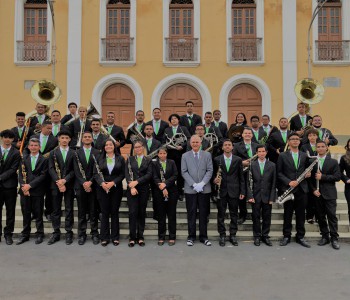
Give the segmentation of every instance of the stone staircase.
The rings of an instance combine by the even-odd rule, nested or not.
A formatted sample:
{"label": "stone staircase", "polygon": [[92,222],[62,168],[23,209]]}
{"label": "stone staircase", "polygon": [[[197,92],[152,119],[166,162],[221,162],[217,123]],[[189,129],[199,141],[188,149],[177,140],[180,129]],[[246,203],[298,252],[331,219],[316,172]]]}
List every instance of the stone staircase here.
{"label": "stone staircase", "polygon": [[[337,183],[338,192],[337,211],[339,236],[341,240],[350,241],[350,233],[347,209],[347,205],[343,191],[343,183]],[[283,208],[280,208],[277,204],[273,204],[271,229],[270,233],[271,239],[276,240],[282,236],[283,214]],[[185,201],[180,201],[177,207],[177,239],[187,239],[187,219]],[[157,222],[153,218],[152,202],[148,201],[145,238],[157,239]],[[128,234],[128,210],[125,196],[121,202],[120,213],[120,225],[122,238],[127,238]],[[215,203],[211,203],[211,210],[208,228],[208,234],[210,239],[214,240],[218,238],[217,225],[217,211]],[[239,225],[237,236],[240,240],[248,241],[252,241],[252,220],[247,220],[243,225]],[[317,224],[310,224],[306,223],[306,237],[310,240],[315,240],[319,238],[319,228]],[[18,198],[16,208],[15,237],[22,231],[22,217],[20,203]],[[45,234],[49,235],[52,231],[51,223],[44,219]],[[74,233],[77,233],[77,206],[75,201],[74,214]],[[3,225],[6,218],[5,213],[5,209],[3,209]],[[35,232],[35,224],[33,221],[32,226],[32,232]],[[229,220],[227,214],[226,223],[228,229]],[[295,232],[294,226],[295,222],[293,218],[293,232]],[[62,224],[64,224],[64,218],[62,218]]]}

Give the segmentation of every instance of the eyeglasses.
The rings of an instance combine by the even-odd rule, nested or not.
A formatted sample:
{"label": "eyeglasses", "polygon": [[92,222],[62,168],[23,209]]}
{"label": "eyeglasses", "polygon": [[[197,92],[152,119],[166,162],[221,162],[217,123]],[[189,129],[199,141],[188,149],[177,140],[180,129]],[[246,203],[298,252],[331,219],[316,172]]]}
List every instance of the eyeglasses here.
{"label": "eyeglasses", "polygon": [[134,149],[141,148],[144,146],[134,146]]}
{"label": "eyeglasses", "polygon": [[300,141],[300,139],[298,138],[290,138],[289,141]]}

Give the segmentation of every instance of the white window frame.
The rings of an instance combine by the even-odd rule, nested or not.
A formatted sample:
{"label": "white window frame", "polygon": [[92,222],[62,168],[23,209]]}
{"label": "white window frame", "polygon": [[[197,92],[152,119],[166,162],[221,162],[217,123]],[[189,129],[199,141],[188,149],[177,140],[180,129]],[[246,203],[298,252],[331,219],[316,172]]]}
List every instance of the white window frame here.
{"label": "white window frame", "polygon": [[194,10],[193,23],[194,28],[193,31],[193,38],[198,39],[197,56],[197,61],[170,61],[166,60],[167,55],[167,51],[166,40],[170,36],[169,31],[169,20],[170,14],[169,16],[170,6],[171,0],[163,0],[163,65],[167,67],[196,67],[200,65],[200,7],[200,0],[192,0],[193,4],[193,12]]}
{"label": "white window frame", "polygon": [[[312,38],[313,36],[312,45],[313,65],[318,66],[323,66],[321,65],[330,66],[328,65],[337,66],[346,66],[350,65],[350,61],[321,61],[315,60],[316,56],[316,40],[318,40],[318,16],[317,16],[314,21],[312,25]],[[342,40],[350,40],[350,0],[341,0],[342,6],[342,11],[341,9],[342,17]],[[318,0],[312,0],[312,11],[314,11],[318,4]]]}
{"label": "white window frame", "polygon": [[256,37],[262,39],[261,52],[261,60],[257,61],[232,61],[231,58],[230,47],[231,49],[230,42],[230,38],[232,38],[232,0],[226,0],[226,27],[227,25],[226,31],[227,39],[226,37],[227,44],[226,49],[227,47],[227,62],[228,66],[243,66],[241,65],[250,66],[259,66],[265,64],[264,47],[265,42],[264,37],[264,0],[255,0],[256,8]]}
{"label": "white window frame", "polygon": [[103,50],[102,43],[102,39],[106,39],[106,28],[107,8],[108,0],[100,0],[100,25],[99,48],[99,65],[107,67],[116,67],[114,66],[123,67],[130,67],[136,65],[136,0],[130,0],[130,38],[133,39],[132,47],[131,52],[133,53],[132,60],[128,61],[102,61],[101,59],[103,54],[102,51]]}
{"label": "white window frame", "polygon": [[14,36],[14,61],[15,65],[22,66],[47,66],[51,64],[51,52],[52,30],[52,16],[50,11],[50,7],[48,4],[47,11],[47,40],[49,43],[48,52],[48,56],[49,60],[45,61],[20,61],[17,59],[18,55],[17,50],[17,41],[24,41],[24,5],[26,2],[26,0],[15,0],[15,13]]}

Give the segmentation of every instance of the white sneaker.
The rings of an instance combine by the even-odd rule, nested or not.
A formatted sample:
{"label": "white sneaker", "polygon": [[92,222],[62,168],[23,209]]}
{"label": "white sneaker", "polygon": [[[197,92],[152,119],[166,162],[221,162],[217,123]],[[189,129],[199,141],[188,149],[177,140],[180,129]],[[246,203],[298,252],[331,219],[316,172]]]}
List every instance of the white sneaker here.
{"label": "white sneaker", "polygon": [[192,240],[187,240],[187,246],[193,246],[194,245],[194,241]]}

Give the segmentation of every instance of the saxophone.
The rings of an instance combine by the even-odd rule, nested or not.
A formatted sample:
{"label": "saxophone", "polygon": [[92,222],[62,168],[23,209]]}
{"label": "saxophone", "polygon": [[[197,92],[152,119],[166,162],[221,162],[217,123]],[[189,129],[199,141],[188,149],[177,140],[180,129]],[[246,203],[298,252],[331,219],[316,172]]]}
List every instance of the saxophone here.
{"label": "saxophone", "polygon": [[[91,153],[92,157],[94,161],[95,166],[98,174],[99,175],[101,180],[103,181],[101,182],[105,182],[105,181],[102,171],[101,171],[98,163],[94,154]],[[109,192],[110,191],[105,192],[108,194]]]}
{"label": "saxophone", "polygon": [[[165,181],[164,171],[162,166],[160,163],[160,172],[161,182],[164,183],[165,183],[166,179]],[[164,201],[168,201],[168,198],[166,197],[164,197]]]}

